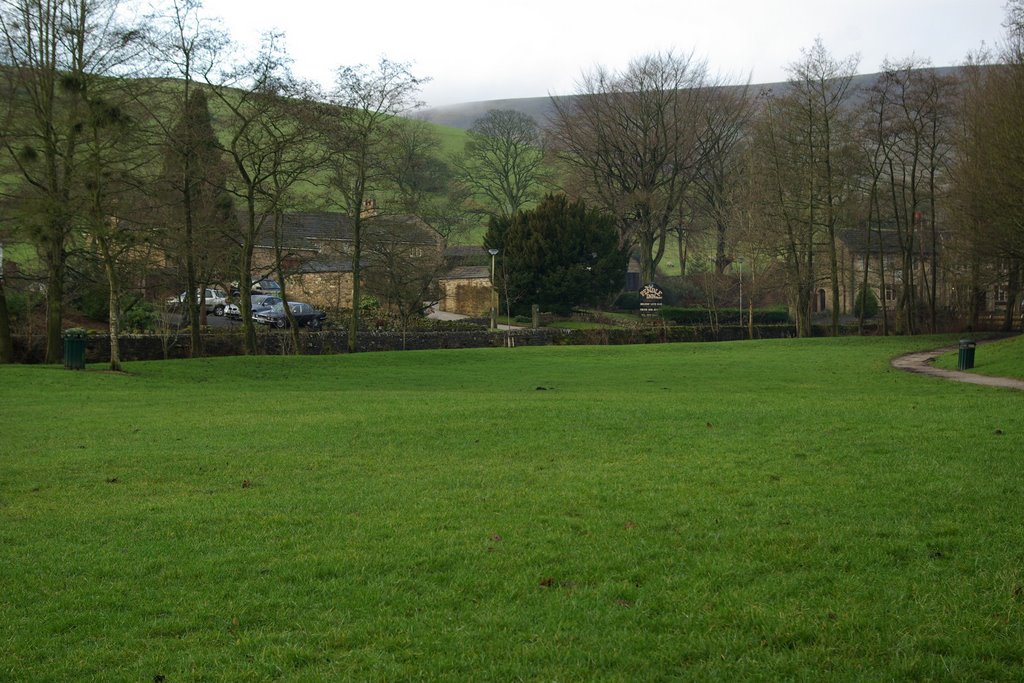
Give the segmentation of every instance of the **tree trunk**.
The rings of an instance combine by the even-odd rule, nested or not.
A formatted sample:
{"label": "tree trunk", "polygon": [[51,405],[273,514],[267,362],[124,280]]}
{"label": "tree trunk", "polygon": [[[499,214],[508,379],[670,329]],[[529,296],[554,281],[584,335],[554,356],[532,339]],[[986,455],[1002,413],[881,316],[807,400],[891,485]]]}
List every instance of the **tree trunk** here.
{"label": "tree trunk", "polygon": [[10,323],[10,317],[3,285],[3,276],[0,272],[0,364],[13,363],[13,344]]}
{"label": "tree trunk", "polygon": [[[45,363],[60,363],[63,356],[62,326],[63,322],[64,273],[65,267],[63,255],[56,259],[52,253],[47,264],[46,321],[46,344]],[[62,239],[60,244],[51,245],[50,250],[63,252]]]}
{"label": "tree trunk", "polygon": [[361,274],[360,262],[362,246],[361,242],[362,212],[363,197],[361,192],[356,192],[355,213],[353,220],[352,285],[352,309],[349,324],[347,347],[348,353],[355,353],[357,349],[357,342],[359,327],[359,319],[361,292],[360,280]]}
{"label": "tree trunk", "polygon": [[677,248],[678,246],[678,259],[680,270],[680,277],[685,277],[688,254],[689,233],[680,229],[678,233]]}
{"label": "tree trunk", "polygon": [[280,296],[284,303],[284,309],[289,325],[289,333],[291,337],[295,355],[302,355],[302,349],[299,331],[290,307],[286,304],[289,300],[287,293],[285,273],[283,263],[284,259],[283,255],[282,232],[283,215],[281,211],[276,210],[273,217],[274,253],[274,271],[280,285]]}
{"label": "tree trunk", "polygon": [[238,274],[240,295],[242,306],[240,310],[243,320],[243,344],[245,354],[256,355],[256,332],[251,310],[253,248],[257,232],[256,219],[255,199],[250,191],[247,197],[247,222],[246,235],[240,253],[239,270]]}
{"label": "tree trunk", "polygon": [[840,306],[840,296],[839,291],[840,279],[834,221],[830,216],[828,229],[829,241],[830,276],[831,290],[831,333],[834,337],[839,335]]}
{"label": "tree trunk", "polygon": [[122,370],[119,344],[120,326],[120,300],[118,280],[114,266],[108,261],[105,265],[109,289],[109,319],[110,353],[110,370],[117,372]]}
{"label": "tree trunk", "polygon": [[1001,328],[1002,331],[1007,332],[1012,331],[1017,313],[1021,290],[1021,260],[1016,258],[1011,258],[1008,276],[1006,309]]}
{"label": "tree trunk", "polygon": [[119,338],[121,328],[120,321],[120,291],[119,278],[113,255],[110,248],[110,242],[105,238],[98,235],[97,240],[101,253],[108,286],[108,327],[110,342],[110,368],[113,372],[122,370],[120,357]]}

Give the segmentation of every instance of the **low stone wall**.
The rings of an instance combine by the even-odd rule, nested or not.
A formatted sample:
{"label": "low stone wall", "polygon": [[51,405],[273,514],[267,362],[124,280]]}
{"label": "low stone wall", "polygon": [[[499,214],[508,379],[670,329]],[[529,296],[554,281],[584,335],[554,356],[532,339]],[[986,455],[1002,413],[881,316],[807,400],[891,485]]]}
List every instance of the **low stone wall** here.
{"label": "low stone wall", "polygon": [[[389,351],[553,345],[608,345],[724,341],[746,339],[746,328],[723,326],[716,329],[704,326],[647,327],[580,330],[566,330],[550,328],[513,330],[492,332],[487,330],[414,331],[405,335],[395,332],[367,331],[360,334],[357,345],[358,351]],[[173,359],[191,357],[188,334],[172,335],[124,335],[119,339],[122,361]],[[301,331],[302,354],[310,355],[339,354],[347,351],[347,333],[342,330],[328,330],[320,332]],[[240,331],[208,333],[203,336],[204,356],[243,355],[243,339]],[[257,353],[263,355],[286,355],[294,352],[291,335],[285,331],[260,329],[257,338]],[[40,336],[14,336],[15,360],[24,363],[40,363],[44,357],[45,340]],[[101,363],[109,360],[110,347],[108,335],[89,334],[86,345],[86,362]],[[795,328],[787,325],[754,327],[755,339],[795,337]]]}

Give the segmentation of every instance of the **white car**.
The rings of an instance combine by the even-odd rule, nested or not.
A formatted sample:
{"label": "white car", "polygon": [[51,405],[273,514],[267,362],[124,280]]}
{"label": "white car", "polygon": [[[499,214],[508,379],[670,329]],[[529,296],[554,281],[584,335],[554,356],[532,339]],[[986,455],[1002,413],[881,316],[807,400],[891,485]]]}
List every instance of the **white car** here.
{"label": "white car", "polygon": [[[224,315],[225,311],[227,294],[223,291],[218,289],[206,288],[205,293],[204,301],[207,312],[219,316]],[[173,310],[181,308],[186,299],[186,292],[183,292],[176,296],[169,298],[166,303],[169,309]],[[198,290],[197,292],[197,303],[199,301]]]}

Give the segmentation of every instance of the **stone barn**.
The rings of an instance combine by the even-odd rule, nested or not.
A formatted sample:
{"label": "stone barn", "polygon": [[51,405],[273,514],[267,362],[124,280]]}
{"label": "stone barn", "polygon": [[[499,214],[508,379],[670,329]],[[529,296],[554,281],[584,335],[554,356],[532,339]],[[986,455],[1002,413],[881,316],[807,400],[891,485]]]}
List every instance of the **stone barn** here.
{"label": "stone barn", "polygon": [[460,266],[453,269],[445,276],[439,279],[441,294],[439,307],[442,311],[477,317],[489,315],[492,292],[490,277],[490,270],[488,266]]}

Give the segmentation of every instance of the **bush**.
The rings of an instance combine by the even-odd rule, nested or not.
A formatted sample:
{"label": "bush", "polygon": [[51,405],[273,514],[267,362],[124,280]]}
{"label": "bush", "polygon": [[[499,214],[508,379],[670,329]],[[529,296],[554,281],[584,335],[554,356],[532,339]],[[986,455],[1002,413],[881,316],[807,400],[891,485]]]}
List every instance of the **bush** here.
{"label": "bush", "polygon": [[879,310],[879,302],[873,290],[869,288],[865,289],[861,288],[858,292],[855,300],[854,309],[855,314],[859,317],[870,318],[877,317]]}
{"label": "bush", "polygon": [[135,332],[142,333],[155,331],[159,317],[153,305],[145,302],[140,302],[130,308],[123,313],[121,322],[123,330],[127,332]]}
{"label": "bush", "polygon": [[[707,309],[700,307],[676,307],[666,306],[661,309],[661,315],[662,319],[677,325],[696,325],[709,323],[711,318]],[[719,311],[719,318],[720,322],[728,322],[723,318],[729,314],[725,311]],[[732,317],[737,318],[735,309]]]}
{"label": "bush", "polygon": [[73,296],[70,304],[88,319],[99,322],[107,322],[109,318],[109,293],[106,287],[93,284],[86,284],[77,290],[77,295]]}
{"label": "bush", "polygon": [[640,306],[639,292],[622,292],[616,299],[614,303],[614,308],[619,310],[630,311],[634,311],[639,310]]}
{"label": "bush", "polygon": [[28,294],[24,292],[12,291],[6,291],[5,295],[9,315],[13,324],[20,324],[26,322],[32,307],[32,303]]}
{"label": "bush", "polygon": [[[705,307],[662,307],[661,312],[662,319],[677,325],[699,325],[711,323],[712,315]],[[789,324],[789,317],[788,310],[782,306],[764,309],[754,309],[753,314],[754,323],[759,325],[780,324]],[[737,308],[718,309],[717,318],[720,324],[741,324],[739,312]],[[746,323],[746,312],[745,310],[742,322]]]}

